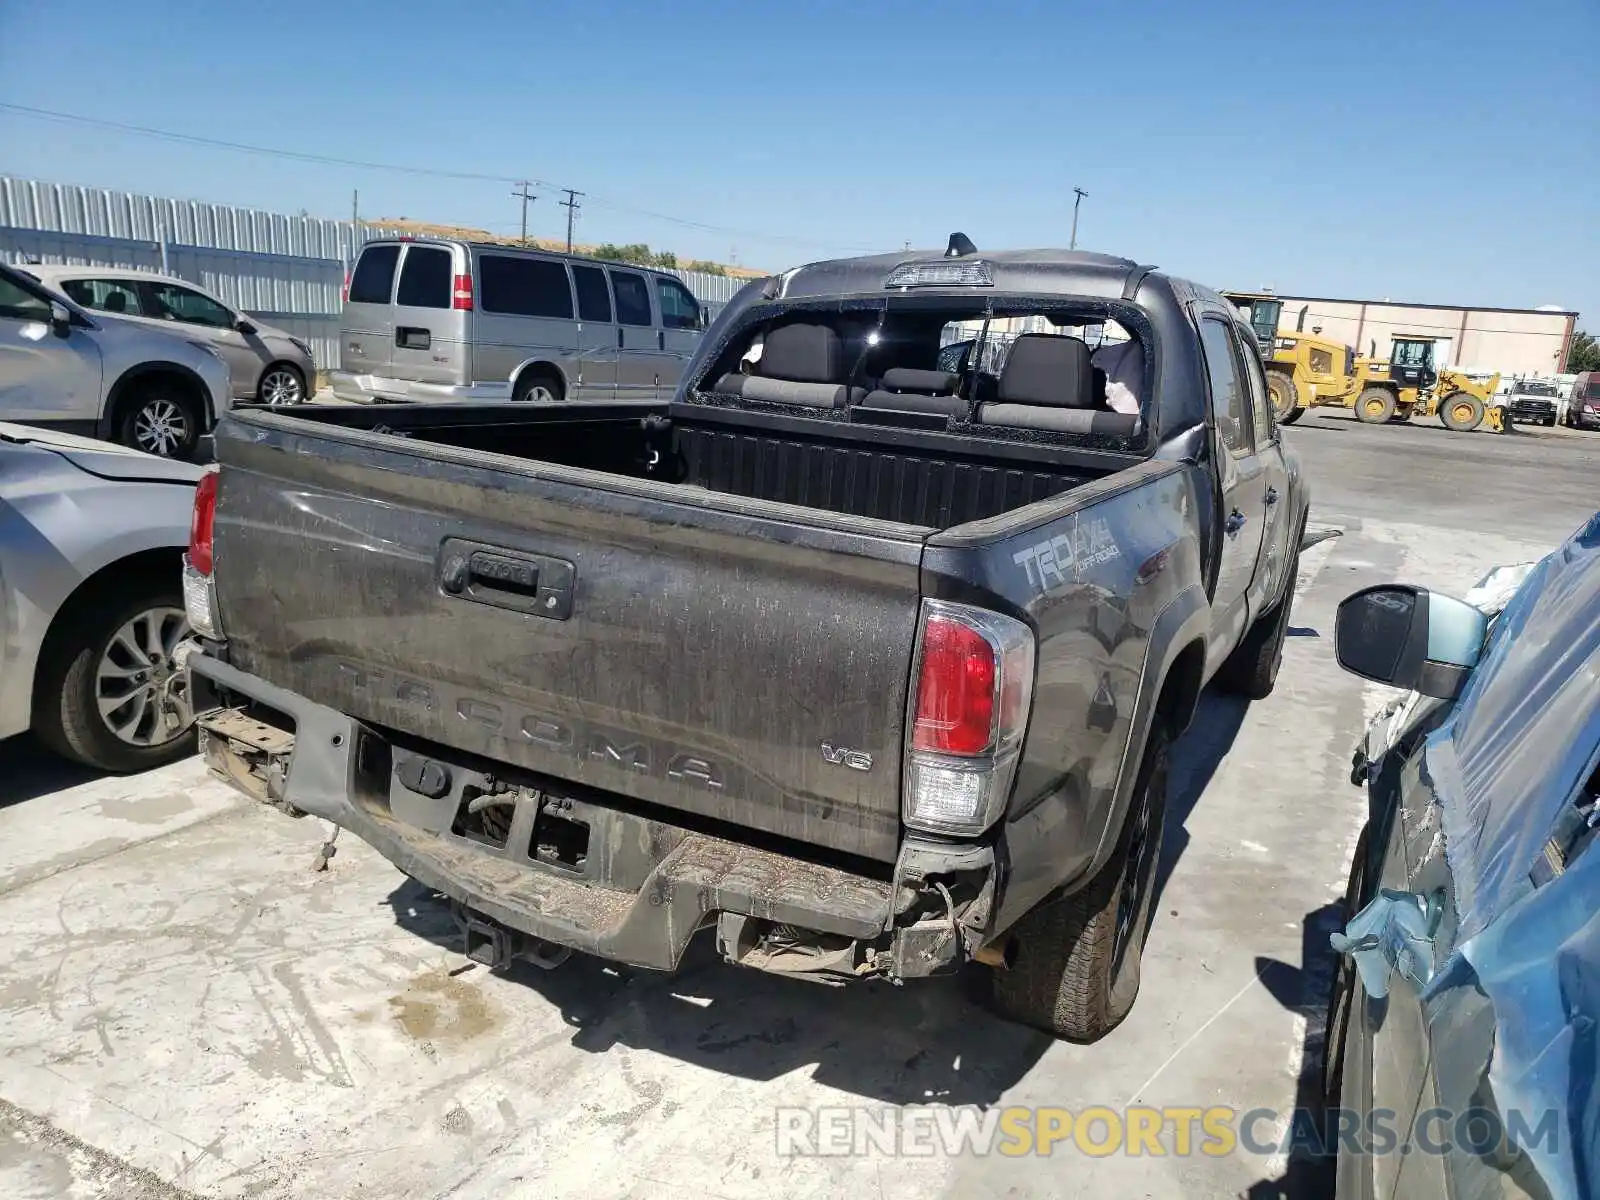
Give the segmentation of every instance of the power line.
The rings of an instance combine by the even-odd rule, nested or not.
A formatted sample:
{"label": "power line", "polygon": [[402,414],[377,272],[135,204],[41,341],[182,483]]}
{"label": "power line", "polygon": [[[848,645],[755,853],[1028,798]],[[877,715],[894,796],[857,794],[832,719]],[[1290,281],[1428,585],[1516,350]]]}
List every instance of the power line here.
{"label": "power line", "polygon": [[[536,185],[561,192],[569,190],[546,180],[363,160],[250,144],[0,101],[0,111],[31,118],[57,121],[191,145],[318,164],[427,177],[518,185]],[[832,250],[873,248],[857,244],[833,243],[793,236],[758,232],[687,219],[579,192],[592,204],[673,224],[681,227],[773,242],[815,247]]]}

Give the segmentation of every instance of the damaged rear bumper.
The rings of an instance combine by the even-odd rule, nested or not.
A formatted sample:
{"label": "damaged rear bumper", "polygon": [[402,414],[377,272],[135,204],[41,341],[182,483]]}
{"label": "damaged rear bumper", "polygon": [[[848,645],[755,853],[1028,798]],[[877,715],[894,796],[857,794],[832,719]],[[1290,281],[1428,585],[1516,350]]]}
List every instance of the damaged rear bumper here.
{"label": "damaged rear bumper", "polygon": [[779,973],[829,979],[874,976],[903,979],[940,973],[973,956],[984,941],[995,902],[996,875],[992,848],[908,839],[891,873],[826,864],[732,840],[616,806],[612,797],[533,777],[500,778],[493,765],[399,744],[353,718],[256,678],[201,652],[187,658],[203,758],[214,774],[260,800],[327,819],[369,843],[403,872],[455,901],[469,955],[498,967],[517,957],[548,963],[548,942],[639,967],[672,970],[695,932],[714,924],[721,953],[731,961]]}

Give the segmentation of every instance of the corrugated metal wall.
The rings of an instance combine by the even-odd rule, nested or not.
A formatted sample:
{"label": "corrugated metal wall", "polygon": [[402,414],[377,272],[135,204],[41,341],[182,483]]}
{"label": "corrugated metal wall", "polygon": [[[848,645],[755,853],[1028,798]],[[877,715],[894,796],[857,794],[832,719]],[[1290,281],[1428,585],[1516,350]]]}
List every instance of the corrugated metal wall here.
{"label": "corrugated metal wall", "polygon": [[[344,272],[362,242],[398,231],[371,224],[288,215],[230,206],[0,176],[0,260],[161,270],[201,285],[225,302],[310,341],[318,366],[325,369],[338,362],[337,322]],[[677,274],[715,314],[746,280],[679,270]]]}

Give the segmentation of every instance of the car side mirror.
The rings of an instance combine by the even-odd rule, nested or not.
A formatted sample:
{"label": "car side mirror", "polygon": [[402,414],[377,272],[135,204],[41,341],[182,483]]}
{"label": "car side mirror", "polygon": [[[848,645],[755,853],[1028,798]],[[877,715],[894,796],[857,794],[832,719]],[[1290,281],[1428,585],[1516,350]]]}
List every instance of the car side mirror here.
{"label": "car side mirror", "polygon": [[1350,595],[1338,607],[1335,625],[1335,651],[1340,667],[1358,676],[1441,699],[1453,699],[1460,693],[1481,654],[1489,618],[1477,608],[1458,599],[1409,585],[1390,584],[1368,588]]}
{"label": "car side mirror", "polygon": [[50,324],[52,331],[56,337],[66,339],[70,334],[73,322],[72,313],[66,306],[58,302],[51,302],[50,309]]}
{"label": "car side mirror", "polygon": [[247,319],[241,317],[236,320],[234,327],[236,331],[245,336],[255,335],[258,331],[257,327]]}

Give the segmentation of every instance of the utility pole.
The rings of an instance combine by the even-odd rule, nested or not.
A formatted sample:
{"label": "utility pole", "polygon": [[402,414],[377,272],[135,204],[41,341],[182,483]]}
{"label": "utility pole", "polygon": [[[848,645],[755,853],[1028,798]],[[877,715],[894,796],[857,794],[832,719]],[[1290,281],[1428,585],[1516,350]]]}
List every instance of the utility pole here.
{"label": "utility pole", "polygon": [[1074,205],[1070,247],[1075,250],[1077,234],[1079,209],[1082,199],[1086,197],[1088,193],[1079,187],[1073,187],[1076,197]]}
{"label": "utility pole", "polygon": [[576,212],[581,206],[576,201],[576,197],[586,194],[566,187],[567,199],[561,202],[561,206],[568,208],[566,247],[567,254],[573,252],[573,228]]}
{"label": "utility pole", "polygon": [[513,198],[518,198],[522,199],[521,214],[521,244],[525,246],[527,242],[527,209],[529,202],[536,200],[537,196],[529,192],[530,181],[517,181],[516,186],[518,190],[511,193]]}
{"label": "utility pole", "polygon": [[359,224],[359,193],[357,189],[353,189],[352,194],[352,220],[353,224]]}

